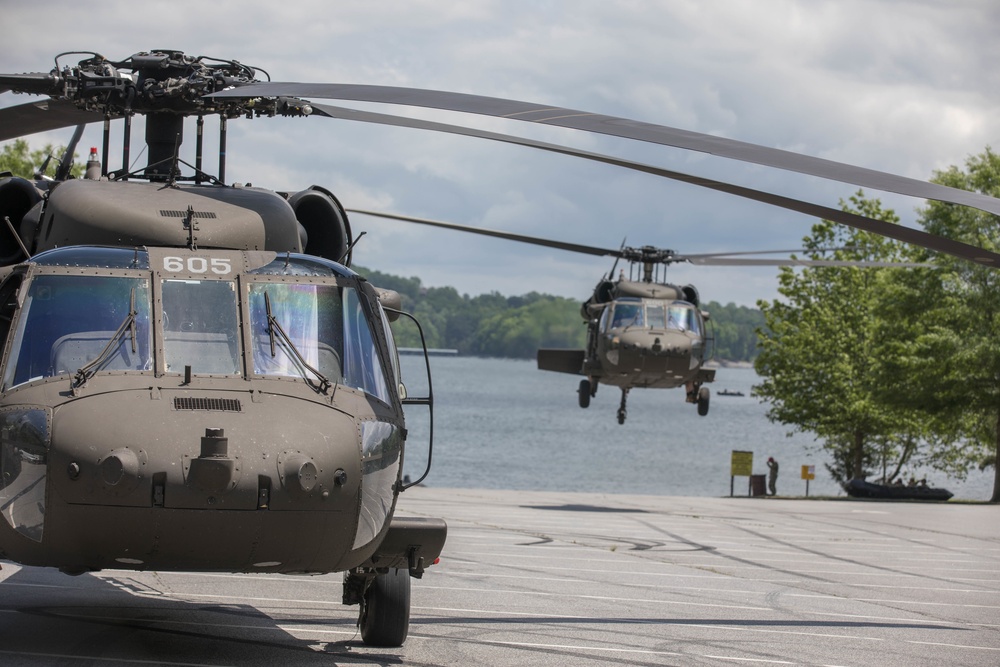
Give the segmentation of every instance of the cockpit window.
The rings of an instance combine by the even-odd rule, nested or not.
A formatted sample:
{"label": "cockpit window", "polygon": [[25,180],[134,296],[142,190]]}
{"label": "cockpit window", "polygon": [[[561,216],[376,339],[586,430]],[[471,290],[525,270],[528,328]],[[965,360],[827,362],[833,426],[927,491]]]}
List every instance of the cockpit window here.
{"label": "cockpit window", "polygon": [[696,312],[691,306],[674,304],[669,307],[668,312],[668,320],[667,324],[668,328],[683,331],[689,331],[696,334],[700,334],[700,324]]}
{"label": "cockpit window", "polygon": [[240,373],[240,357],[237,301],[235,283],[227,280],[191,280],[170,279],[162,281],[163,328],[165,372],[181,374],[188,365],[195,374],[235,375]]}
{"label": "cockpit window", "polygon": [[38,275],[31,281],[20,311],[3,380],[4,390],[26,382],[54,375],[73,374],[97,360],[91,371],[146,371],[152,369],[149,280],[143,278],[69,275]]}
{"label": "cockpit window", "polygon": [[639,327],[644,326],[643,304],[637,300],[633,302],[621,300],[615,303],[611,327],[614,328]]}
{"label": "cockpit window", "polygon": [[666,328],[666,309],[663,303],[647,303],[646,308],[647,321],[650,328],[653,329],[661,330]]}
{"label": "cockpit window", "polygon": [[343,383],[362,390],[388,403],[389,399],[385,373],[379,360],[370,329],[355,289],[327,284],[305,284],[254,282],[248,287],[254,374],[302,378],[312,382]]}
{"label": "cockpit window", "polygon": [[[340,318],[341,302],[338,287],[331,285],[277,283],[252,283],[249,287],[249,299],[253,352],[253,369],[255,374],[317,379],[313,373],[302,365],[303,361],[332,383],[341,382],[343,375],[341,364],[343,331]],[[268,318],[269,311],[277,326],[272,327]],[[287,334],[287,341],[281,333]]]}

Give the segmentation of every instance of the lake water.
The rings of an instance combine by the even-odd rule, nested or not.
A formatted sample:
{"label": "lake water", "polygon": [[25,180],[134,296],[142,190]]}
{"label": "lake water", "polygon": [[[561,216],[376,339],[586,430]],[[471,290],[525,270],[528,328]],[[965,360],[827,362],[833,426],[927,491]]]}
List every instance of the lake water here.
{"label": "lake water", "polygon": [[[779,495],[805,495],[807,485],[800,475],[802,465],[815,465],[815,479],[809,483],[809,495],[844,496],[842,489],[831,479],[823,464],[829,460],[812,434],[796,433],[786,437],[789,429],[766,419],[766,405],[749,395],[758,378],[752,369],[718,369],[708,416],[699,417],[680,389],[639,389],[629,392],[627,422],[619,426],[616,416],[621,390],[602,385],[587,410],[578,407],[576,390],[580,379],[570,375],[539,371],[533,361],[435,355],[430,359],[435,403],[433,468],[424,484],[437,487],[567,491],[693,496],[722,496],[730,494],[730,463],[732,450],[753,451],[753,474],[767,473],[766,459],[771,455],[781,464],[777,485]],[[428,424],[426,407],[407,406],[407,473],[415,480],[425,467]],[[992,492],[992,469],[960,482],[933,471],[924,471],[929,484],[950,489],[957,498],[987,500]],[[402,356],[404,381],[411,396],[427,396],[422,356]],[[747,495],[749,478],[736,477],[735,495]],[[743,397],[717,395],[722,388],[745,393]]]}

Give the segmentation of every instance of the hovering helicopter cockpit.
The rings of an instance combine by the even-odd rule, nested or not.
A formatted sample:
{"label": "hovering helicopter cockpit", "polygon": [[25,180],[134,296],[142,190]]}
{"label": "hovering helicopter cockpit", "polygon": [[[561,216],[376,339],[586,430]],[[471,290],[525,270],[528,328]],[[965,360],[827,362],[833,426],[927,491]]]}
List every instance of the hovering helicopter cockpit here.
{"label": "hovering helicopter cockpit", "polygon": [[700,312],[690,304],[680,301],[668,303],[661,299],[642,299],[635,297],[623,297],[614,301],[611,307],[605,309],[600,322],[600,329],[605,332],[617,329],[639,328],[664,332],[668,330],[687,332],[699,337],[702,332],[702,317]]}
{"label": "hovering helicopter cockpit", "polygon": [[399,365],[383,301],[392,299],[343,266],[318,257],[273,252],[163,248],[71,247],[47,251],[15,267],[0,287],[0,332],[5,342],[0,397],[0,557],[75,572],[107,568],[276,572],[348,572],[344,602],[364,603],[369,582],[391,568],[416,577],[439,555],[446,535],[443,521],[392,518],[401,476],[404,433]]}

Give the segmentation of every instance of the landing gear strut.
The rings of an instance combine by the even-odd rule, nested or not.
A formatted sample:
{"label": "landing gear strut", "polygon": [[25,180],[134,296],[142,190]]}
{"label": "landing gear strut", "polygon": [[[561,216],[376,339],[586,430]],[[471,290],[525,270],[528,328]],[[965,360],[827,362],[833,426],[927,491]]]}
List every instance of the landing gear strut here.
{"label": "landing gear strut", "polygon": [[624,424],[627,414],[626,405],[627,397],[629,390],[628,388],[623,388],[620,406],[617,413],[617,417],[619,425]]}

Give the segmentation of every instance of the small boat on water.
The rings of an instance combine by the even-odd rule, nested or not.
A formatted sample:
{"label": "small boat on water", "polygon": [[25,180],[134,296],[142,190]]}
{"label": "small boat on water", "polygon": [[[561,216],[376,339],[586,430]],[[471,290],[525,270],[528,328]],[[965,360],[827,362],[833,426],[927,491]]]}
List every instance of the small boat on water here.
{"label": "small boat on water", "polygon": [[859,478],[851,479],[844,487],[849,496],[856,498],[926,500],[947,501],[953,496],[951,492],[942,488],[931,487],[924,485],[886,485],[869,482]]}
{"label": "small boat on water", "polygon": [[723,389],[717,392],[717,396],[744,396],[744,393],[741,391],[732,391],[727,389]]}

